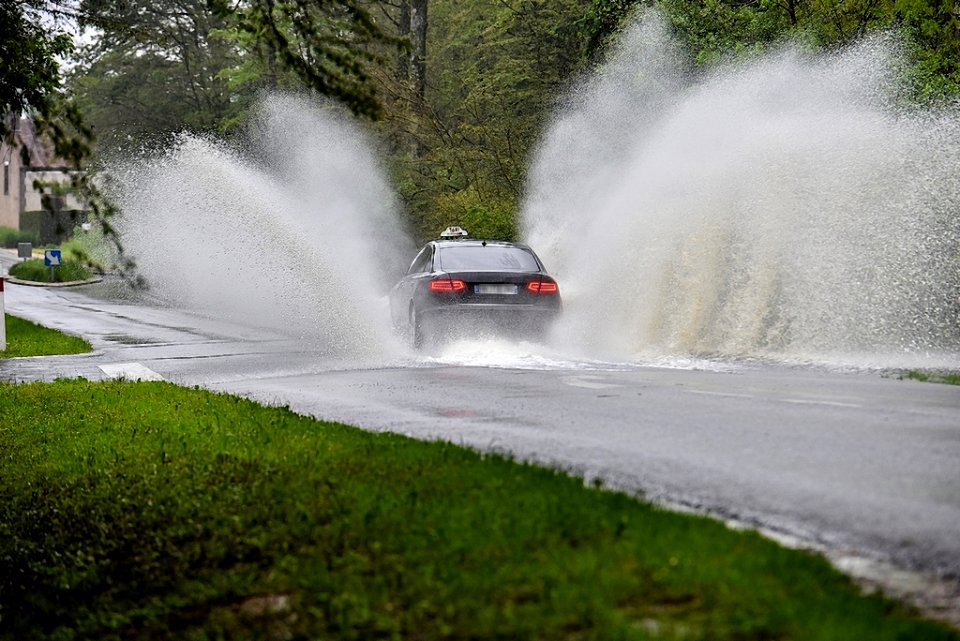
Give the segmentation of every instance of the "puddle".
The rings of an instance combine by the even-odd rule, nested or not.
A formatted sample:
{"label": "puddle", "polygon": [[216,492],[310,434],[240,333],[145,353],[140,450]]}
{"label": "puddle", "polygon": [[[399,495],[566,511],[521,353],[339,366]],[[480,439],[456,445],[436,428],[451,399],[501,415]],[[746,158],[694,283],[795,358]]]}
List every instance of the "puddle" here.
{"label": "puddle", "polygon": [[125,345],[153,345],[160,344],[160,341],[121,334],[116,334],[112,335],[106,335],[102,337],[104,340],[115,343]]}

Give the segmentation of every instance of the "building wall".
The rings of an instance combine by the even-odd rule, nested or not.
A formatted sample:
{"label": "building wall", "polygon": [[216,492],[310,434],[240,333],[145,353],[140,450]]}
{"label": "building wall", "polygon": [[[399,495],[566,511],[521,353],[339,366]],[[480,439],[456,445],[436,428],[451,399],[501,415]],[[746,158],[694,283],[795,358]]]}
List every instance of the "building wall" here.
{"label": "building wall", "polygon": [[[57,168],[24,168],[19,150],[8,145],[0,143],[0,226],[21,230],[21,216],[22,212],[44,210],[41,191],[34,189],[34,181],[65,183],[70,180],[71,174],[68,170]],[[61,204],[60,210],[83,210],[83,206],[73,194],[66,196]]]}
{"label": "building wall", "polygon": [[[39,180],[48,183],[69,183],[72,174],[66,170],[56,169],[28,169],[24,176],[24,186],[23,211],[36,211],[44,209],[42,201],[42,193],[34,187],[35,180]],[[59,209],[64,210],[75,210],[84,209],[74,195],[70,194],[65,197],[64,201]]]}
{"label": "building wall", "polygon": [[0,226],[19,229],[19,222],[21,207],[21,158],[16,149],[6,144],[0,144],[0,196]]}

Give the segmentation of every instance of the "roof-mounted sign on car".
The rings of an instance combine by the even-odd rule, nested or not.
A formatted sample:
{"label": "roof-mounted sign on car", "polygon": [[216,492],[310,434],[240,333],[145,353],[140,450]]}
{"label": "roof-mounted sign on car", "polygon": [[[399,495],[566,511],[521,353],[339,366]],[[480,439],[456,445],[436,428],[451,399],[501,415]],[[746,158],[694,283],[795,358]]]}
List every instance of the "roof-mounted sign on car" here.
{"label": "roof-mounted sign on car", "polygon": [[449,226],[440,234],[440,238],[445,239],[460,238],[464,238],[469,236],[469,232],[461,227],[457,226]]}

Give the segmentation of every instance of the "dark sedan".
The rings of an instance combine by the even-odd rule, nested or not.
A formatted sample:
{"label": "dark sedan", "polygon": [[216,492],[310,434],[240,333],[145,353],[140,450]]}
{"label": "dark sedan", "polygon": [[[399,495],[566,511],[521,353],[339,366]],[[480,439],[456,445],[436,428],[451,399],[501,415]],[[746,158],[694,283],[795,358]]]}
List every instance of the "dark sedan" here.
{"label": "dark sedan", "polygon": [[391,290],[390,303],[394,327],[412,333],[414,347],[446,337],[503,334],[533,338],[540,337],[562,309],[558,284],[547,272],[532,249],[522,244],[455,237],[466,233],[458,228],[449,228],[441,239],[427,243],[416,256],[407,273]]}

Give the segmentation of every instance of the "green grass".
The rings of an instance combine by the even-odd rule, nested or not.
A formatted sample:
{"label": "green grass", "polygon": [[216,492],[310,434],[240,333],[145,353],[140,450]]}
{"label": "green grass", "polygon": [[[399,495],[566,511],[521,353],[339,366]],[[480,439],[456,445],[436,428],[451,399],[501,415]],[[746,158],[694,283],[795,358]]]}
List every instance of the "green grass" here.
{"label": "green grass", "polygon": [[[41,282],[50,282],[50,267],[45,266],[43,258],[35,258],[22,261],[13,265],[9,270],[10,275],[25,280]],[[55,282],[69,282],[85,280],[91,277],[91,272],[81,264],[71,260],[65,259],[61,265],[54,269]]]}
{"label": "green grass", "polygon": [[5,315],[7,349],[0,352],[0,358],[86,353],[92,350],[91,345],[81,338],[64,334],[58,331],[40,326],[29,321],[10,315]]}
{"label": "green grass", "polygon": [[851,582],[815,555],[784,549],[754,533],[736,533],[709,519],[666,513],[618,493],[586,487],[581,479],[440,443],[429,443],[317,421],[233,397],[165,384],[63,380],[50,384],[0,385],[0,639],[608,639],[827,640],[960,639],[956,633],[878,596],[861,596]]}
{"label": "green grass", "polygon": [[900,374],[900,380],[906,379],[955,385],[960,385],[960,373],[954,373],[932,372],[917,370],[911,370]]}

